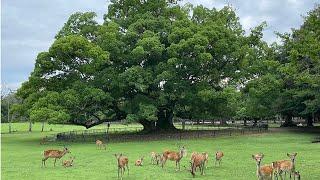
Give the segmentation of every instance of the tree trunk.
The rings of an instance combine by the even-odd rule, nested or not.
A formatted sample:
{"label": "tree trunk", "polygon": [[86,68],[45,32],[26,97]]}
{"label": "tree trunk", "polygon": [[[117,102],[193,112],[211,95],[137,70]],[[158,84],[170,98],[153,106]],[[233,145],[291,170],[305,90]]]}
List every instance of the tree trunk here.
{"label": "tree trunk", "polygon": [[171,110],[162,110],[158,111],[158,117],[156,129],[159,130],[176,130],[176,129],[173,124],[173,111]]}
{"label": "tree trunk", "polygon": [[42,132],[44,131],[44,126],[45,122],[43,120],[42,125],[41,133]]}
{"label": "tree trunk", "polygon": [[157,115],[158,119],[155,124],[154,121],[142,120],[139,121],[143,126],[144,127],[143,132],[149,133],[150,132],[160,131],[177,130],[174,126],[173,123],[173,111],[169,110],[159,110]]}
{"label": "tree trunk", "polygon": [[33,122],[29,121],[29,132],[32,132],[32,123]]}
{"label": "tree trunk", "polygon": [[197,125],[200,125],[200,121],[201,120],[197,119]]}
{"label": "tree trunk", "polygon": [[284,119],[285,117],[285,122],[280,126],[282,127],[293,127],[297,125],[293,123],[292,119],[292,115],[285,115]]}
{"label": "tree trunk", "polygon": [[312,127],[313,125],[313,117],[310,115],[309,115],[306,117],[306,121],[307,127]]}
{"label": "tree trunk", "polygon": [[142,120],[140,120],[139,123],[141,123],[143,126],[143,132],[147,132],[145,133],[151,132],[156,130],[156,126],[154,121]]}
{"label": "tree trunk", "polygon": [[248,120],[244,119],[244,126],[247,126],[247,121]]}
{"label": "tree trunk", "polygon": [[182,119],[182,130],[185,130],[185,119]]}

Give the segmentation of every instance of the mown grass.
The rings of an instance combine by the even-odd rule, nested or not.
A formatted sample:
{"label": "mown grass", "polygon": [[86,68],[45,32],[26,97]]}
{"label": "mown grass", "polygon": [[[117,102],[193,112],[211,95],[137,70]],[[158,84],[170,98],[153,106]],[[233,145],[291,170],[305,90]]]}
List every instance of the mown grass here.
{"label": "mown grass", "polygon": [[[192,151],[209,152],[210,158],[208,167],[205,176],[201,176],[198,171],[195,179],[210,179],[245,180],[256,179],[255,172],[255,163],[251,158],[251,154],[261,152],[265,154],[264,163],[270,163],[274,160],[287,159],[286,152],[297,152],[296,168],[300,171],[303,179],[312,180],[316,180],[320,179],[319,167],[320,157],[319,151],[320,145],[310,143],[315,135],[308,134],[278,133],[273,134],[269,133],[257,135],[235,136],[228,137],[210,138],[176,141],[126,142],[128,143],[112,143],[107,145],[107,150],[97,150],[94,143],[67,143],[57,142],[44,145],[39,145],[40,138],[51,133],[79,128],[75,126],[58,126],[52,125],[53,131],[47,131],[42,133],[38,131],[30,133],[21,131],[11,134],[2,134],[1,151],[1,175],[3,179],[93,179],[117,179],[117,167],[116,160],[113,154],[118,153],[123,153],[129,157],[129,161],[130,175],[125,174],[124,179],[155,179],[193,179],[189,171],[188,173],[190,154]],[[188,156],[181,161],[181,171],[175,171],[175,162],[168,161],[164,169],[155,165],[151,165],[149,155],[151,151],[155,151],[160,152],[166,149],[177,150],[179,145],[185,145],[188,151]],[[53,168],[53,159],[48,159],[46,168],[41,167],[42,152],[46,149],[62,149],[64,144],[71,150],[71,154],[66,155],[63,159],[67,159],[70,156],[76,156],[74,167],[68,168],[61,167],[61,161],[57,161],[57,166]],[[222,150],[225,154],[221,167],[213,167],[213,155],[216,150]],[[145,156],[144,166],[140,167],[136,167],[132,164],[141,156]]]}

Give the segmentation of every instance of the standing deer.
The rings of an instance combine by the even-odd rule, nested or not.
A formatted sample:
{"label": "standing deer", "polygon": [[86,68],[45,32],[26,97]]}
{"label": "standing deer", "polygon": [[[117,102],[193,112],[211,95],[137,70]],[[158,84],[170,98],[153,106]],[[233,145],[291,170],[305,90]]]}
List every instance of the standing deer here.
{"label": "standing deer", "polygon": [[264,156],[263,154],[258,154],[256,155],[252,155],[252,157],[256,162],[257,169],[256,173],[258,178],[258,180],[272,180],[273,172],[273,167],[271,165],[267,165],[261,166],[261,162]]}
{"label": "standing deer", "polygon": [[186,157],[186,150],[183,146],[182,148],[180,148],[179,152],[171,151],[167,150],[163,152],[162,161],[162,168],[163,168],[165,164],[168,159],[172,161],[175,161],[176,163],[176,169],[178,165],[179,167],[179,172],[180,170],[180,161],[185,155]]}
{"label": "standing deer", "polygon": [[126,167],[128,171],[128,176],[129,174],[128,159],[128,157],[124,156],[121,154],[117,155],[119,154],[114,154],[118,162],[118,180],[119,178],[119,172],[121,175],[121,180],[125,170]]}
{"label": "standing deer", "polygon": [[97,149],[105,148],[103,149],[106,150],[106,145],[102,142],[104,141],[98,140],[96,140]]}
{"label": "standing deer", "polygon": [[281,179],[283,179],[282,174],[284,171],[286,175],[287,171],[290,175],[290,179],[291,179],[295,172],[295,158],[297,154],[298,153],[289,154],[288,152],[287,155],[290,159],[291,160],[282,160],[273,162],[272,165],[275,170],[275,176],[277,179],[279,175]]}
{"label": "standing deer", "polygon": [[[204,152],[201,154],[205,155],[205,160],[204,165],[206,168],[206,165],[208,162],[209,157],[207,152]],[[192,162],[194,158],[195,158],[197,154],[200,154],[196,152],[193,152],[191,155],[191,162]]]}
{"label": "standing deer", "polygon": [[46,166],[46,164],[45,163],[48,158],[53,158],[55,159],[54,164],[55,167],[56,161],[58,159],[59,159],[65,155],[66,154],[71,152],[67,149],[69,148],[64,147],[64,149],[62,151],[58,150],[45,150],[43,154],[44,156],[42,160],[42,167],[43,165]]}
{"label": "standing deer", "polygon": [[142,166],[143,164],[143,158],[145,157],[141,157],[141,158],[135,161],[135,166]]}
{"label": "standing deer", "polygon": [[222,158],[224,155],[225,154],[221,151],[217,151],[215,155],[215,167],[218,161],[219,166],[220,166],[222,159]]}
{"label": "standing deer", "polygon": [[76,157],[72,157],[68,160],[64,160],[62,164],[65,168],[68,167],[69,167],[73,166],[73,162],[75,158]]}
{"label": "standing deer", "polygon": [[197,167],[199,167],[201,174],[202,175],[204,175],[204,171],[205,163],[208,158],[208,153],[193,153],[191,159],[191,174],[192,174],[194,178],[195,176],[195,172]]}
{"label": "standing deer", "polygon": [[161,155],[155,152],[151,152],[151,164],[157,164],[158,165],[160,161]]}

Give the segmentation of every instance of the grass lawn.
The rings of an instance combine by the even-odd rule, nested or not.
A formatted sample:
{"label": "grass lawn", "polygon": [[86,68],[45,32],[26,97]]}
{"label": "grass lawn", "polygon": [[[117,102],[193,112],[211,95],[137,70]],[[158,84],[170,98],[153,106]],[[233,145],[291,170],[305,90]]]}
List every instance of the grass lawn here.
{"label": "grass lawn", "polygon": [[[191,151],[209,152],[210,160],[205,176],[201,176],[198,171],[195,179],[210,179],[245,180],[256,179],[255,171],[256,167],[251,155],[260,152],[266,154],[262,164],[269,163],[275,160],[287,159],[286,152],[297,152],[296,165],[296,169],[301,172],[302,179],[311,180],[316,180],[320,179],[319,167],[320,163],[320,145],[310,143],[315,135],[307,134],[295,134],[287,132],[270,133],[257,135],[236,136],[176,141],[126,142],[128,143],[112,143],[107,145],[107,150],[97,150],[94,143],[70,143],[64,144],[70,149],[71,153],[62,158],[67,159],[71,155],[76,157],[74,167],[67,168],[61,167],[61,161],[57,161],[57,166],[53,168],[53,159],[48,159],[46,168],[41,168],[41,162],[43,150],[48,149],[62,149],[64,143],[54,143],[43,145],[39,145],[41,137],[61,131],[66,131],[81,128],[76,126],[54,125],[50,125],[53,131],[48,131],[50,127],[46,126],[46,132],[41,133],[37,131],[31,133],[25,132],[24,128],[18,129],[18,125],[14,124],[18,131],[12,134],[2,134],[1,141],[1,175],[3,179],[102,179],[117,179],[117,165],[116,160],[113,154],[122,152],[129,157],[129,161],[130,175],[125,174],[123,179],[193,179],[190,173],[183,166],[189,167],[189,162]],[[177,150],[178,145],[185,145],[188,151],[187,158],[183,158],[181,162],[181,171],[175,172],[175,162],[168,161],[164,169],[158,166],[150,164],[150,159],[149,155],[151,151],[155,151],[160,152],[166,149]],[[225,154],[221,167],[214,167],[212,159],[213,155],[216,150],[222,150]],[[141,156],[145,157],[144,167],[135,167],[133,162]],[[1,129],[7,131],[7,124],[2,124]],[[40,126],[34,128],[40,130]],[[27,124],[24,125],[27,130]]]}

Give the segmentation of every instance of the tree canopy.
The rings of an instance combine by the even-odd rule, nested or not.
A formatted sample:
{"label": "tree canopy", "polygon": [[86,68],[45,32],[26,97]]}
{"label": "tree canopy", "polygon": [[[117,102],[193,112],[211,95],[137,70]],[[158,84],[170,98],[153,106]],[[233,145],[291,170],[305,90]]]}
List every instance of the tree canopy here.
{"label": "tree canopy", "polygon": [[72,14],[58,33],[54,42],[46,52],[40,52],[37,57],[34,69],[29,78],[18,91],[17,95],[23,99],[23,103],[15,107],[34,121],[48,121],[52,123],[69,123],[81,125],[88,128],[107,121],[125,120],[142,124],[147,131],[153,130],[174,129],[172,117],[191,118],[268,117],[280,113],[296,113],[300,116],[309,116],[319,112],[320,107],[319,103],[319,47],[319,6],[307,16],[302,27],[291,34],[280,35],[284,40],[283,45],[270,46],[262,40],[265,22],[254,28],[246,35],[234,10],[229,5],[219,10],[188,4],[180,5],[174,0],[169,1],[163,0],[111,0],[102,25],[95,21],[96,14],[92,12]]}

